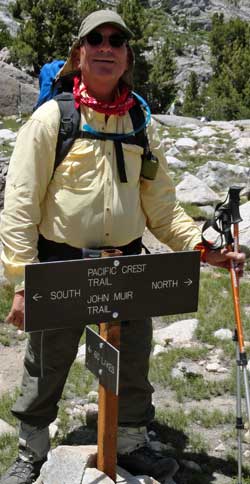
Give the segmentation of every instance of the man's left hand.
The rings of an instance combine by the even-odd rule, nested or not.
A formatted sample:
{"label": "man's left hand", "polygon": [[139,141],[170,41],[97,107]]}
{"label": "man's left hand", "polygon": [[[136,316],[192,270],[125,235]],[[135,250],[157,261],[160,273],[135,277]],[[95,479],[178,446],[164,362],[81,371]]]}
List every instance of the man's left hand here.
{"label": "man's left hand", "polygon": [[230,261],[233,261],[236,273],[241,277],[243,274],[243,269],[246,257],[246,255],[242,252],[233,252],[226,248],[219,250],[212,250],[207,251],[206,256],[206,262],[214,266],[230,269]]}

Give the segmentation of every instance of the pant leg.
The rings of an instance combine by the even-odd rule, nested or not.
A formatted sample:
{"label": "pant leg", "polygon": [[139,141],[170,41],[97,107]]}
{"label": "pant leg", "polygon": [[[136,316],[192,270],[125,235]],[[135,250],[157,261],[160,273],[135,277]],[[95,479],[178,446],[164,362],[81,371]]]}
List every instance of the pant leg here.
{"label": "pant leg", "polygon": [[56,418],[58,409],[57,404],[61,396],[68,373],[77,353],[79,341],[84,328],[55,330],[30,333],[24,363],[24,371],[21,389],[21,394],[12,408],[12,413],[23,422],[35,427],[42,428],[47,426]]}
{"label": "pant leg", "polygon": [[[63,389],[70,367],[74,360],[77,352],[80,337],[83,329],[65,330],[59,330],[30,333],[24,363],[24,372],[20,396],[12,409],[12,413],[23,422],[33,426],[42,428],[50,424],[56,417],[58,408],[57,403],[61,397]],[[152,323],[151,318],[143,321],[132,321],[121,324],[120,380],[119,397],[119,425],[128,426],[142,426],[150,422],[154,415],[154,408],[152,404],[152,398],[153,389],[148,380],[149,360],[152,336]]]}
{"label": "pant leg", "polygon": [[120,366],[119,404],[119,426],[141,426],[146,425],[151,421],[154,416],[154,408],[152,404],[152,394],[154,390],[148,380],[149,360],[151,348],[152,334],[152,320],[149,318],[145,320],[125,322],[121,324]]}

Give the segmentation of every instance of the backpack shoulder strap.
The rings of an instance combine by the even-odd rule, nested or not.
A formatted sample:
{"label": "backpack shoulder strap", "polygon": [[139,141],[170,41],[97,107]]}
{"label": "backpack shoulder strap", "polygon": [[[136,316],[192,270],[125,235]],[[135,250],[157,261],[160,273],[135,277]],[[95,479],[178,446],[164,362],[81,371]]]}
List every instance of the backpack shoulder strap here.
{"label": "backpack shoulder strap", "polygon": [[75,140],[79,134],[80,113],[75,107],[75,102],[74,98],[73,93],[69,92],[63,92],[54,97],[58,104],[60,112],[60,124],[57,143],[54,167],[54,172],[65,157],[69,151]]}
{"label": "backpack shoulder strap", "polygon": [[[144,125],[145,120],[145,116],[142,108],[138,102],[136,102],[136,103],[129,111],[129,112],[133,126],[134,131],[136,131],[139,127]],[[142,130],[136,133],[133,137],[133,143],[138,145],[144,148],[144,151],[148,146],[149,148],[149,145],[145,128],[142,129]]]}
{"label": "backpack shoulder strap", "polygon": [[[155,155],[151,152],[148,138],[145,125],[145,115],[141,105],[137,102],[129,111],[133,125],[134,130],[136,133],[133,137],[133,143],[138,145],[142,147],[143,149],[141,172],[140,174],[142,178],[150,180],[154,180],[156,176],[158,168],[159,162]],[[144,127],[138,132],[135,131],[141,126]]]}
{"label": "backpack shoulder strap", "polygon": [[[142,162],[141,175],[143,172],[143,167],[145,158],[150,158],[150,149],[145,127],[144,128],[145,120],[145,116],[143,110],[140,105],[138,100],[135,105],[129,110],[129,112],[135,133],[133,136],[129,136],[124,138],[122,141],[114,140],[117,162],[119,175],[121,183],[126,183],[127,179],[124,159],[122,147],[122,143],[133,144],[141,146],[143,149]],[[142,126],[141,130],[137,132],[137,130]]]}

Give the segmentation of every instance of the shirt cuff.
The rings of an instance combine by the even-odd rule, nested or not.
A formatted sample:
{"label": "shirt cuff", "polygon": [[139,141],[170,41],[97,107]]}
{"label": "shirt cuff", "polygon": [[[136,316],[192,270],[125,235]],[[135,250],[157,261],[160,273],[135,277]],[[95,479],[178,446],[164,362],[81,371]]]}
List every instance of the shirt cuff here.
{"label": "shirt cuff", "polygon": [[202,242],[195,245],[194,250],[199,250],[200,252],[200,258],[201,262],[205,263],[207,260],[207,255],[211,250],[208,246],[204,245]]}
{"label": "shirt cuff", "polygon": [[15,285],[14,287],[14,291],[15,293],[21,291],[25,289],[24,285],[24,281],[23,281],[20,283]]}

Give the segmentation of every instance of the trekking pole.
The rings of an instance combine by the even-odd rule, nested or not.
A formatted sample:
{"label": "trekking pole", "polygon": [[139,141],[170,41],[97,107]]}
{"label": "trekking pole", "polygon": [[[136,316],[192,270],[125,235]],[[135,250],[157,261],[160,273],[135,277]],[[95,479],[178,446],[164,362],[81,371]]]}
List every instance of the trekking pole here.
{"label": "trekking pole", "polygon": [[[243,371],[244,381],[246,392],[246,407],[248,419],[248,428],[250,431],[250,399],[249,382],[247,372],[247,356],[245,351],[244,342],[243,327],[241,322],[240,311],[239,313],[239,322],[237,326],[237,334],[239,331],[239,336],[237,335],[239,342],[239,346],[240,358],[242,361],[242,367]],[[239,251],[239,222],[242,220],[240,216],[239,209],[239,196],[240,188],[236,187],[231,187],[229,191],[229,204],[231,205],[232,221],[234,228],[234,251],[237,252]],[[238,305],[240,308],[239,299],[239,278],[236,273],[237,292],[238,298]]]}
{"label": "trekking pole", "polygon": [[[238,484],[242,484],[242,432],[244,429],[244,425],[242,417],[241,377],[242,371],[243,373],[245,391],[246,407],[248,422],[248,427],[250,430],[250,398],[249,385],[247,371],[247,356],[245,351],[243,327],[241,317],[240,308],[239,285],[239,277],[236,270],[234,261],[230,260],[230,273],[234,307],[235,323],[235,332],[233,338],[236,344],[236,361],[237,365],[236,372],[236,423],[238,446]],[[239,222],[242,220],[240,215],[239,208],[240,195],[241,188],[234,186],[229,188],[228,196],[229,198],[228,205],[222,208],[222,229],[225,239],[227,249],[231,251],[238,252],[239,250]],[[233,224],[234,231],[232,236],[230,227]]]}

